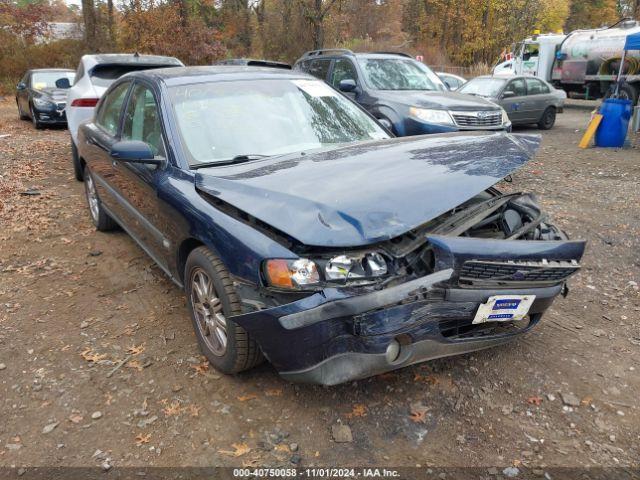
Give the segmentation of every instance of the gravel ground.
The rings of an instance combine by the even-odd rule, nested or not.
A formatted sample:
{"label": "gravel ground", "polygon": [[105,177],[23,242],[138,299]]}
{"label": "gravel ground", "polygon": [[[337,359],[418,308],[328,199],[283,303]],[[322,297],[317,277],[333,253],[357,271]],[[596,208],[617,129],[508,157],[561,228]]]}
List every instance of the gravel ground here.
{"label": "gravel ground", "polygon": [[535,160],[518,172],[506,189],[536,192],[548,213],[573,237],[589,240],[583,271],[570,282],[571,294],[557,300],[535,331],[508,346],[418,365],[362,381],[329,388],[288,384],[266,364],[239,376],[223,376],[208,366],[198,350],[182,294],[124,232],[97,233],[90,223],[81,184],[72,178],[68,132],[63,129],[34,130],[30,123],[18,121],[14,102],[0,100],[0,466],[223,466],[292,465],[487,466],[544,468],[555,466],[637,466],[640,458],[640,324],[640,239],[640,152],[635,149],[613,150],[576,148],[589,117],[588,109],[568,108],[551,131],[543,133],[543,145]]}

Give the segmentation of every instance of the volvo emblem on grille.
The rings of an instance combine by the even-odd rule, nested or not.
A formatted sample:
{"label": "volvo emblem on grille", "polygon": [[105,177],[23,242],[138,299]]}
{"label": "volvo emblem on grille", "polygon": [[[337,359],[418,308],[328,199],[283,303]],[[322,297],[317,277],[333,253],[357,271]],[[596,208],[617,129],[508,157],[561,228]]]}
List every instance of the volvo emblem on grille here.
{"label": "volvo emblem on grille", "polygon": [[511,279],[513,280],[520,281],[525,279],[527,272],[522,270],[519,270],[512,274]]}

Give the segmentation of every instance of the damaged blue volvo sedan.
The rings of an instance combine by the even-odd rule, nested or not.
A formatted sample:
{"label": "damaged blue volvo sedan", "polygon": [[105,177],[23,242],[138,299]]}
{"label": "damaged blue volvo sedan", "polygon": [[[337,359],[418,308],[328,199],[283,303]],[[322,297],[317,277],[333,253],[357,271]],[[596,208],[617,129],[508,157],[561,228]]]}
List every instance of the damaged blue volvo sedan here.
{"label": "damaged blue volvo sedan", "polygon": [[320,81],[300,73],[241,67],[196,67],[139,72],[126,75],[112,85],[99,104],[94,120],[80,127],[78,144],[91,219],[99,231],[121,225],[185,292],[198,342],[206,356],[218,370],[231,374],[252,367],[266,357],[283,377],[295,381],[334,385],[427,360],[504,344],[534,327],[557,295],[567,293],[566,280],[578,270],[586,243],[571,240],[545,216],[529,193],[502,193],[492,186],[527,162],[538,147],[539,137],[504,133],[460,133],[395,139],[361,108]]}

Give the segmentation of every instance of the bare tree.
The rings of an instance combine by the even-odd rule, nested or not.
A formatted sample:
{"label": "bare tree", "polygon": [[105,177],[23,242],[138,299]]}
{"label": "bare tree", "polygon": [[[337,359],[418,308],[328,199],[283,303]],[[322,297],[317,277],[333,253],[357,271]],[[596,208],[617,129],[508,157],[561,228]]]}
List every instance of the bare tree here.
{"label": "bare tree", "polygon": [[324,45],[324,21],[327,15],[336,4],[338,0],[312,0],[308,1],[302,0],[298,0],[301,4],[304,10],[305,17],[312,27],[312,36],[314,49],[321,49]]}
{"label": "bare tree", "polygon": [[94,0],[82,0],[82,10],[84,26],[84,41],[89,51],[95,52],[97,48],[97,31],[96,12]]}

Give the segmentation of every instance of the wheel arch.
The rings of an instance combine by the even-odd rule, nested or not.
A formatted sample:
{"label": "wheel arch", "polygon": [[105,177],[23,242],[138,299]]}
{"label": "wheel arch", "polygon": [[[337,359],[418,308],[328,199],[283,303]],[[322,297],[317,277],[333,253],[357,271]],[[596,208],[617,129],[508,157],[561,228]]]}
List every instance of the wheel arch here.
{"label": "wheel arch", "polygon": [[[188,256],[194,250],[202,246],[210,247],[200,240],[194,237],[190,237],[183,240],[179,246],[177,251],[176,266],[177,272],[177,277],[184,286],[184,282],[185,284],[184,272]],[[216,254],[215,250],[211,250]]]}

